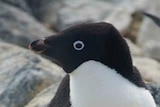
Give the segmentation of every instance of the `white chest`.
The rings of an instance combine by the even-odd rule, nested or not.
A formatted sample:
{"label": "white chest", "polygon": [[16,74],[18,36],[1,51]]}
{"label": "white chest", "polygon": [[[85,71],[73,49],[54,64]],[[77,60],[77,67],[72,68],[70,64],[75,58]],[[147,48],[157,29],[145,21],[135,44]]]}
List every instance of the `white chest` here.
{"label": "white chest", "polygon": [[153,99],[149,92],[145,89],[143,88],[139,88],[135,85],[130,82],[126,79],[124,78],[114,70],[98,62],[94,61],[87,61],[70,74],[70,94],[72,107],[156,107],[154,103]]}

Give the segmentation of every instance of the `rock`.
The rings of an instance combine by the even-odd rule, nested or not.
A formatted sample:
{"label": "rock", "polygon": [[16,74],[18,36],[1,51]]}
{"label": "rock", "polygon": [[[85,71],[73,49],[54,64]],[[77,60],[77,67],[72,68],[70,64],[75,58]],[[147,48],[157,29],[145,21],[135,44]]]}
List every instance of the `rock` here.
{"label": "rock", "polygon": [[61,5],[62,7],[62,0],[29,0],[27,1],[26,1],[28,5],[31,9],[32,10],[32,14],[40,21],[49,27],[54,27],[55,23],[56,23],[57,15],[57,10],[60,9]]}
{"label": "rock", "polygon": [[[133,0],[135,1],[128,0],[128,3],[130,3],[129,7],[130,6],[132,5],[133,6],[135,7],[135,10],[142,10],[149,11],[151,8],[151,6],[154,6],[155,1],[154,3],[152,2],[157,0],[149,1],[151,0]],[[133,4],[131,4],[131,3],[132,3]]]}
{"label": "rock", "polygon": [[82,1],[68,0],[67,1],[63,0],[64,4],[63,8],[59,9],[57,13],[58,17],[57,15],[57,23],[56,25],[59,30],[62,30],[68,27],[79,23],[88,22],[94,22],[102,20],[101,21],[111,12],[111,6],[108,2],[100,0],[99,1],[95,0],[80,0]]}
{"label": "rock", "polygon": [[2,1],[6,3],[16,7],[23,10],[31,15],[32,15],[37,19],[47,26],[48,27],[54,27],[55,23],[56,23],[57,15],[57,10],[61,7],[63,3],[62,4],[62,0],[0,0],[1,1]]}
{"label": "rock", "polygon": [[141,49],[139,48],[141,47],[139,47],[130,40],[126,38],[125,39],[128,45],[132,56],[142,56],[143,54]]}
{"label": "rock", "polygon": [[116,8],[112,11],[112,12],[104,21],[104,22],[108,22],[113,24],[120,32],[124,32],[129,26],[132,20],[131,14],[133,13],[132,7],[131,9],[125,6],[120,6]]}
{"label": "rock", "polygon": [[145,4],[146,0],[125,0],[121,1],[115,0],[80,0],[82,1],[74,0],[63,0],[64,4],[63,8],[59,9],[57,13],[57,22],[58,24],[56,25],[59,30],[62,30],[68,27],[78,23],[92,22],[96,22],[103,21],[112,23],[114,25],[121,31],[128,29],[132,20],[131,14],[138,9],[145,9],[147,8]]}
{"label": "rock", "polygon": [[160,43],[157,41],[149,40],[146,44],[142,44],[144,45],[142,48],[144,54],[145,52],[145,56],[150,57],[155,59],[160,60]]}
{"label": "rock", "polygon": [[114,5],[112,10],[111,14],[108,15],[104,21],[107,22],[109,22],[113,24],[125,37],[129,38],[133,41],[136,42],[136,39],[139,32],[139,30],[141,26],[142,19],[142,15],[138,14],[137,15],[137,10],[145,10],[147,11],[151,4],[150,2],[152,1],[149,0],[126,0],[122,2],[120,1],[114,1],[116,2],[115,4],[119,3],[117,4],[119,5]]}
{"label": "rock", "polygon": [[26,4],[26,0],[0,0],[0,1],[4,1],[3,2],[11,5],[23,10],[29,13],[32,13],[31,9],[29,8],[27,2]]}
{"label": "rock", "polygon": [[160,85],[160,63],[157,61],[153,59],[145,57],[133,56],[133,63],[139,70],[141,74],[145,81],[146,81],[158,84]]}
{"label": "rock", "polygon": [[56,65],[51,62],[46,60],[35,54],[29,51],[16,46],[11,45],[1,42],[0,43],[0,71],[1,69],[0,76],[0,107],[23,107],[38,93],[47,87],[53,84],[53,85],[59,83],[59,82],[63,76],[62,69]]}
{"label": "rock", "polygon": [[17,44],[24,47],[28,47],[28,44],[32,41],[36,39],[43,38],[41,37],[47,36],[53,34],[53,32],[52,32],[46,28],[41,24],[38,22],[31,16],[23,11],[20,10],[14,7],[8,5],[4,3],[0,3],[0,26],[1,24],[0,31],[0,39],[1,39],[7,42]]}
{"label": "rock", "polygon": [[160,85],[155,84],[151,83],[148,83],[147,86],[151,93],[154,98],[155,101],[157,105],[157,107],[160,107]]}
{"label": "rock", "polygon": [[57,88],[59,84],[55,85],[53,85],[47,88],[36,96],[31,102],[28,102],[30,103],[25,106],[26,107],[48,107],[48,105],[54,96],[57,90]]}
{"label": "rock", "polygon": [[[145,16],[144,15],[144,20],[143,22],[140,30],[139,33],[137,40],[140,45],[143,49],[145,55],[156,59],[160,60],[160,56],[158,52],[160,52],[160,43],[159,45],[160,38],[159,33],[160,35],[160,28],[150,19]],[[160,17],[160,11],[159,13],[160,6],[160,2],[159,2],[155,0],[153,0],[151,3],[151,1],[149,2],[150,4],[149,8],[147,12],[159,17]]]}

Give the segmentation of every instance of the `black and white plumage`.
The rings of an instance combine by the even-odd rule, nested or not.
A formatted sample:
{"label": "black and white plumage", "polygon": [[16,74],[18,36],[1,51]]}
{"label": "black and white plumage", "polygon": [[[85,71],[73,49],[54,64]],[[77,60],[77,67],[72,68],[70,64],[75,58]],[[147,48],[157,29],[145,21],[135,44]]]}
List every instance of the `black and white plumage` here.
{"label": "black and white plumage", "polygon": [[147,89],[144,83],[138,70],[133,66],[132,61],[130,54],[129,49],[125,41],[118,31],[109,23],[94,23],[90,24],[83,24],[72,27],[63,31],[56,35],[47,37],[43,39],[34,41],[30,44],[30,48],[35,51],[39,52],[54,59],[62,66],[64,70],[67,74],[64,78],[59,87],[55,96],[50,103],[49,107],[156,107],[155,103],[152,96]]}

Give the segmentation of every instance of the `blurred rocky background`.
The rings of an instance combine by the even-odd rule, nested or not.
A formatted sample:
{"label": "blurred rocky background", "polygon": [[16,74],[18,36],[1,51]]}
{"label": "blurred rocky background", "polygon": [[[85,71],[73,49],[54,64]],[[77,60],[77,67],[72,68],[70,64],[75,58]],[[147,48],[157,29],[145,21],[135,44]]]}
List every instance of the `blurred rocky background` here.
{"label": "blurred rocky background", "polygon": [[47,107],[48,104],[53,97],[60,82],[64,75],[63,70],[59,66],[55,64],[50,60],[44,57],[32,52],[28,49],[28,45],[31,41],[47,36],[55,34],[68,27],[79,23],[90,22],[100,22],[100,21],[112,23],[124,36],[130,48],[134,64],[137,66],[141,73],[144,80],[147,84],[151,92],[154,97],[158,107],[160,107],[160,38],[160,28],[149,18],[141,14],[137,13],[138,10],[144,11],[152,14],[156,16],[160,17],[160,1],[156,0],[87,0],[0,0],[0,107]]}

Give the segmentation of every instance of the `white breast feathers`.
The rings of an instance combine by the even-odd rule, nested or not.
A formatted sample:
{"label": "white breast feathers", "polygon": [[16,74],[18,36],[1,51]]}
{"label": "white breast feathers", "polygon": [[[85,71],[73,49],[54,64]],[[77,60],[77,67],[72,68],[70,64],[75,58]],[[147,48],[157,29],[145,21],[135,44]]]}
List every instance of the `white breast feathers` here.
{"label": "white breast feathers", "polygon": [[137,86],[119,74],[114,70],[99,62],[93,61],[87,61],[81,65],[74,71],[70,74],[70,99],[72,106],[73,107],[156,107],[154,100],[149,91],[144,88],[140,87]]}

